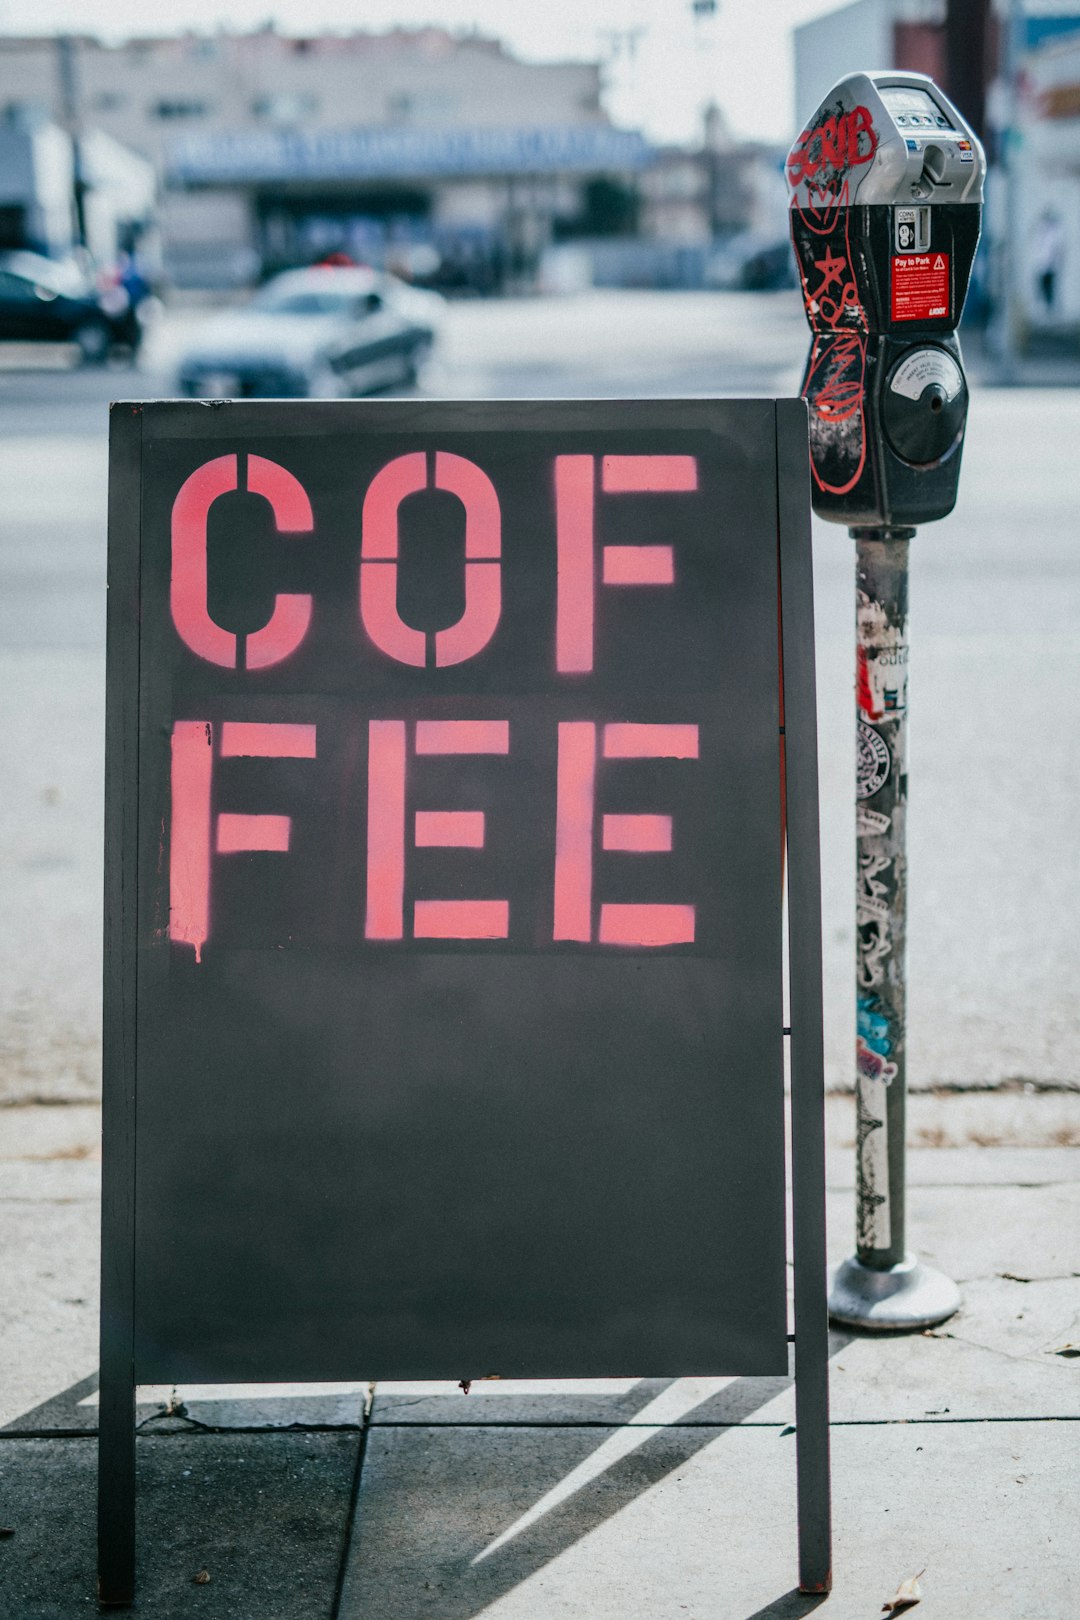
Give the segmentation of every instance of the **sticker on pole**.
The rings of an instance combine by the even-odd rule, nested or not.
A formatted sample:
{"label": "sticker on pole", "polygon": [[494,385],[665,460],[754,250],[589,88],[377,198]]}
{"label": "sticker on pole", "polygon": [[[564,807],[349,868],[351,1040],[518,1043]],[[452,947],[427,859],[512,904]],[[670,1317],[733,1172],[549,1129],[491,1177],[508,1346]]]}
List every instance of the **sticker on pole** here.
{"label": "sticker on pole", "polygon": [[888,745],[879,732],[859,719],[857,729],[856,795],[859,800],[870,798],[884,786],[890,774],[890,754]]}
{"label": "sticker on pole", "polygon": [[948,318],[950,311],[949,253],[925,253],[893,258],[891,317],[892,321],[904,321]]}

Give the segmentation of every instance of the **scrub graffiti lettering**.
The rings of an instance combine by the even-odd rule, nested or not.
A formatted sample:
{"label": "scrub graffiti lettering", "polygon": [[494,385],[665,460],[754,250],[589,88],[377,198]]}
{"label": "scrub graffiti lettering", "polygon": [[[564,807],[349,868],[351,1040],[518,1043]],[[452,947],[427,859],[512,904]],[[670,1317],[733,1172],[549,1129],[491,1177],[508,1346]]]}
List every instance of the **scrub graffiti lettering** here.
{"label": "scrub graffiti lettering", "polygon": [[849,112],[830,116],[812,130],[802,132],[789,155],[787,167],[789,182],[794,189],[803,183],[821,188],[850,169],[872,161],[877,149],[878,139],[869,108],[861,105]]}

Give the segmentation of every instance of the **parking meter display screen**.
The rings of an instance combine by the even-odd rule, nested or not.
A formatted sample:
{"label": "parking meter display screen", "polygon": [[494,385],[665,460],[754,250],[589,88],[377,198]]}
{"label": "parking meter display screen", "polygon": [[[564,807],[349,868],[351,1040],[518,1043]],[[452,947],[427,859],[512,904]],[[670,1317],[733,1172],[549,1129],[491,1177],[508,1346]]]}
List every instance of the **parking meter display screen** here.
{"label": "parking meter display screen", "polygon": [[781,1372],[786,1370],[775,406],[760,402],[617,405],[158,405],[142,414],[139,622],[136,1345],[137,1381]]}
{"label": "parking meter display screen", "polygon": [[881,99],[900,127],[929,129],[934,128],[952,129],[950,121],[928,92],[918,87],[894,87],[879,87]]}

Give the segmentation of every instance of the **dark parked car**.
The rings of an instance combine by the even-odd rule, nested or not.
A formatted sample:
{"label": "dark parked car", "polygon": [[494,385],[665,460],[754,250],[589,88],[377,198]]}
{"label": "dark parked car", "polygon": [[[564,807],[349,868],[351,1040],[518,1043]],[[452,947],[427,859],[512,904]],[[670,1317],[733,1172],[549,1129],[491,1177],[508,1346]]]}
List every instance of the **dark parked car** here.
{"label": "dark parked car", "polygon": [[706,286],[724,290],[768,291],[796,287],[798,283],[792,246],[788,236],[775,237],[745,230],[731,238],[718,248],[706,269]]}
{"label": "dark parked car", "polygon": [[268,282],[246,306],[216,316],[195,338],[178,365],[181,392],[194,397],[340,397],[413,382],[434,345],[442,307],[441,298],[364,267],[319,266],[281,274]]}
{"label": "dark parked car", "polygon": [[138,349],[142,329],[130,301],[115,288],[100,296],[74,263],[54,261],[34,253],[18,251],[0,254],[0,341],[75,343],[85,364],[102,364],[114,349],[121,347],[133,353]]}

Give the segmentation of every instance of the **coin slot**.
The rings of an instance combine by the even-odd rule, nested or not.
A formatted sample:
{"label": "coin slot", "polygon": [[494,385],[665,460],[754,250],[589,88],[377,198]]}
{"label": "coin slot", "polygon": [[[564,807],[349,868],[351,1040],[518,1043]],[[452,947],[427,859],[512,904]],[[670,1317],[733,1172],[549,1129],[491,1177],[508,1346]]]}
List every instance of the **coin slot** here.
{"label": "coin slot", "polygon": [[952,182],[946,179],[948,159],[944,150],[936,144],[928,144],[924,151],[923,169],[921,179],[936,187],[951,186]]}

